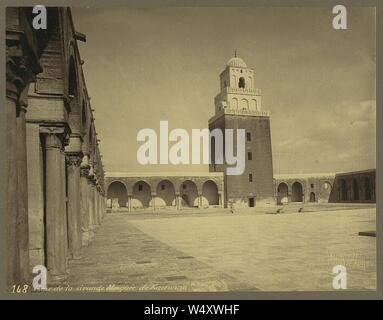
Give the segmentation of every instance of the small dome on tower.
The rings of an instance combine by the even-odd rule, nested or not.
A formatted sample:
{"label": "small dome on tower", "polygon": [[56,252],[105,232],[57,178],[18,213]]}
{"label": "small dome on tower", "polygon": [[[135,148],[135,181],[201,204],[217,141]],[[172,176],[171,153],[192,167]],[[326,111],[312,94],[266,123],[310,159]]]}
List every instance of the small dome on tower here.
{"label": "small dome on tower", "polygon": [[227,66],[232,67],[247,68],[247,66],[243,59],[240,58],[235,56],[236,57],[231,58],[227,63]]}

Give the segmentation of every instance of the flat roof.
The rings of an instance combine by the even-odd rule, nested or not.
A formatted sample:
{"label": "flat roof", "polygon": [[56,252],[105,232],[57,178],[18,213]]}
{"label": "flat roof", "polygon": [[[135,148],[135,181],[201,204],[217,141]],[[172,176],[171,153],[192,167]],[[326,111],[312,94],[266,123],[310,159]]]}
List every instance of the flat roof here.
{"label": "flat roof", "polygon": [[338,175],[349,175],[358,174],[371,172],[375,172],[377,170],[375,169],[366,169],[364,170],[354,171],[346,172],[342,172],[336,174]]}
{"label": "flat roof", "polygon": [[274,177],[276,179],[297,179],[302,178],[300,179],[311,178],[330,177],[335,177],[336,174],[334,173],[302,173],[298,174],[275,174]]}
{"label": "flat roof", "polygon": [[221,172],[106,172],[105,175],[106,178],[122,178],[127,177],[125,178],[134,177],[223,177],[225,173]]}

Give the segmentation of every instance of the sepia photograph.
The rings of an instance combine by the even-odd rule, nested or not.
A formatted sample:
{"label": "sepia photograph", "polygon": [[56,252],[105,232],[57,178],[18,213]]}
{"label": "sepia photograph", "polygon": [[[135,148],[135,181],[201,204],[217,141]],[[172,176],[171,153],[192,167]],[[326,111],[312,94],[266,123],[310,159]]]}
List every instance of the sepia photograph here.
{"label": "sepia photograph", "polygon": [[[378,287],[376,197],[376,7],[339,4],[315,6],[277,6],[173,5],[112,6],[96,0],[100,5],[66,7],[37,5],[7,7],[5,12],[6,92],[4,105],[5,141],[3,157],[5,191],[4,212],[6,293],[31,294],[42,299],[49,294],[174,293],[349,292],[376,292]],[[161,314],[153,304],[144,314]]]}

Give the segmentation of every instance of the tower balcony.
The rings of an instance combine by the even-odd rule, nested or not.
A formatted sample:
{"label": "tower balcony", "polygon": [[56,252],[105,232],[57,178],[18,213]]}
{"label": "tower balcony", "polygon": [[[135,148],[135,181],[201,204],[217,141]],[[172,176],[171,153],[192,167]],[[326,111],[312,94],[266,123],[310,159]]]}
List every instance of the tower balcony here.
{"label": "tower balcony", "polygon": [[221,108],[220,110],[216,112],[214,116],[209,120],[209,123],[213,122],[216,119],[224,115],[249,116],[256,117],[269,117],[271,113],[267,110],[261,110],[243,109],[225,108]]}
{"label": "tower balcony", "polygon": [[261,95],[261,91],[260,89],[246,88],[242,88],[226,87],[225,89],[224,87],[223,93],[234,94],[238,94],[255,95]]}
{"label": "tower balcony", "polygon": [[270,112],[267,110],[260,110],[242,109],[224,108],[220,110],[219,114],[239,115],[250,116],[264,117],[268,117],[270,116]]}
{"label": "tower balcony", "polygon": [[261,89],[241,88],[225,87],[221,92],[216,95],[214,100],[216,105],[219,101],[226,100],[227,94],[236,94],[245,95],[260,96],[261,94]]}

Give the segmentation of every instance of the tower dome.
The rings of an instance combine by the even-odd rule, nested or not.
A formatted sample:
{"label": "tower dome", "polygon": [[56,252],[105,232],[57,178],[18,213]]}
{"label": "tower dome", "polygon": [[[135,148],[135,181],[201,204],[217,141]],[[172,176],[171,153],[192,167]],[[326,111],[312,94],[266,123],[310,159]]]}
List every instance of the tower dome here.
{"label": "tower dome", "polygon": [[232,58],[227,62],[227,66],[232,67],[247,68],[247,66],[243,59],[240,58],[236,56]]}

